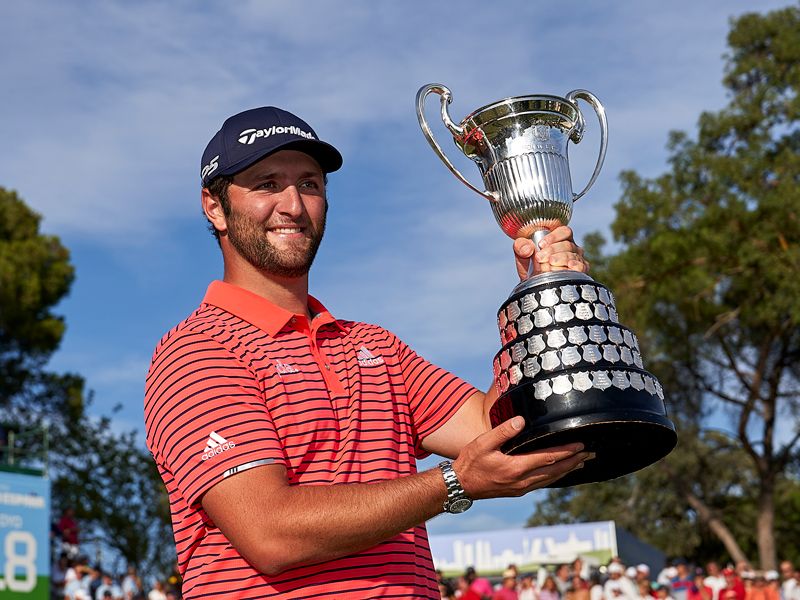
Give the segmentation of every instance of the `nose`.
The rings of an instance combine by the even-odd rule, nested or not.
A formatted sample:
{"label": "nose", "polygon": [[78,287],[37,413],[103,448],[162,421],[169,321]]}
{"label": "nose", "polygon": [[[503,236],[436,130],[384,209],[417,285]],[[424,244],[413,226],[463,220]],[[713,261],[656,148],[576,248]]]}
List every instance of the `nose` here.
{"label": "nose", "polygon": [[276,208],[282,214],[293,217],[300,216],[305,210],[302,197],[295,185],[285,187]]}

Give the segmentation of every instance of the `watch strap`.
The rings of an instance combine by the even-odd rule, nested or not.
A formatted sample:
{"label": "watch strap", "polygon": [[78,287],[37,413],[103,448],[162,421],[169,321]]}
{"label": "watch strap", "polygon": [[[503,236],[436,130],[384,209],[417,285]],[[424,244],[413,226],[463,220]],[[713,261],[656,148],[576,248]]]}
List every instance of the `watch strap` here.
{"label": "watch strap", "polygon": [[454,470],[451,462],[446,460],[442,462],[438,465],[442,473],[447,491],[447,498],[443,505],[443,511],[454,514],[465,512],[472,504],[472,499],[469,498],[462,487]]}

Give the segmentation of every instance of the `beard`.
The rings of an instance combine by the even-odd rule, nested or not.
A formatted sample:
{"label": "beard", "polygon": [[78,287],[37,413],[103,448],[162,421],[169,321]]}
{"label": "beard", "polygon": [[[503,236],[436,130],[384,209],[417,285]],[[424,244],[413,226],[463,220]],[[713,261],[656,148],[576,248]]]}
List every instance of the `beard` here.
{"label": "beard", "polygon": [[292,241],[289,248],[278,248],[269,241],[267,227],[235,211],[227,217],[227,235],[231,244],[244,259],[261,271],[272,275],[292,278],[306,275],[309,271],[321,242],[325,229],[325,215],[316,228],[311,222],[304,228],[308,235],[302,240]]}

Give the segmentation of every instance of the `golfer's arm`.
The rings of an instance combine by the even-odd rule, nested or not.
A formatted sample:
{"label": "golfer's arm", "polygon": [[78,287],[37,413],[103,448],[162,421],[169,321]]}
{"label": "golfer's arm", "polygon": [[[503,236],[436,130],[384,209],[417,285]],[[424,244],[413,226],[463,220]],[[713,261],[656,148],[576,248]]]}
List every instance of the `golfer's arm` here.
{"label": "golfer's arm", "polygon": [[495,386],[491,386],[487,393],[477,392],[467,399],[455,414],[435,431],[425,438],[422,443],[423,448],[428,452],[451,458],[456,458],[463,447],[480,435],[492,429],[489,412],[497,397]]}
{"label": "golfer's arm", "polygon": [[397,479],[370,484],[313,485],[289,486],[283,466],[268,465],[252,469],[223,480],[208,491],[202,499],[202,506],[214,523],[244,558],[266,575],[275,575],[289,568],[326,561],[367,549],[441,513],[446,496],[446,488],[440,471],[436,469]]}

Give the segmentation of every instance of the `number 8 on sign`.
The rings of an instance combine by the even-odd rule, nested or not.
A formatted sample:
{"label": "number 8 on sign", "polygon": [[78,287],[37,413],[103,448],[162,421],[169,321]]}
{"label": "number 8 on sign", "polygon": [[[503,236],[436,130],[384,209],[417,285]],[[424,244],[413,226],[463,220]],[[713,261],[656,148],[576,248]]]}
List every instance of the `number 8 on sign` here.
{"label": "number 8 on sign", "polygon": [[[7,589],[17,592],[30,592],[36,587],[37,579],[37,574],[35,561],[37,547],[35,538],[27,531],[11,531],[6,535],[4,545],[6,559],[4,569],[5,581],[0,580],[0,590]],[[19,545],[24,546],[24,553],[17,553],[17,549]],[[24,579],[17,579],[20,571],[24,571]]]}

